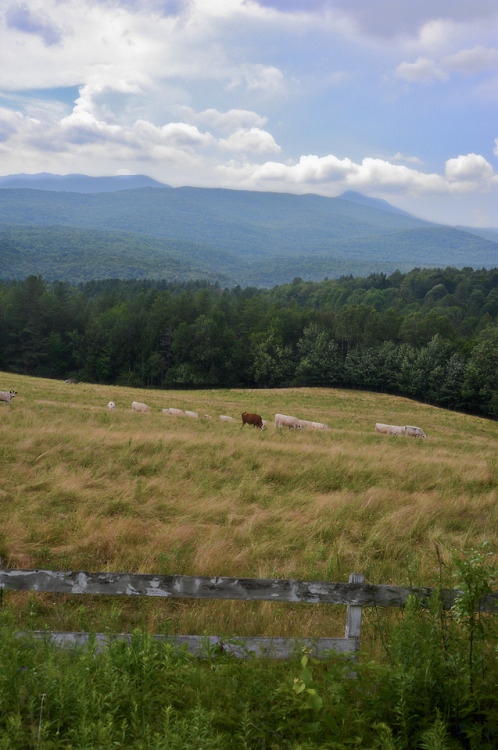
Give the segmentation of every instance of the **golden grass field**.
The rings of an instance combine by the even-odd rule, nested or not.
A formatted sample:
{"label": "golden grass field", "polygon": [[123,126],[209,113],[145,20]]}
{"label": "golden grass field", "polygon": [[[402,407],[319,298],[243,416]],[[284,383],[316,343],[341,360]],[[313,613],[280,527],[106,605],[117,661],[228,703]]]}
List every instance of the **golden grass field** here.
{"label": "golden grass field", "polygon": [[[497,489],[498,423],[383,394],[320,388],[305,389],[165,391],[79,384],[0,373],[0,389],[19,391],[11,406],[0,404],[0,508],[0,554],[4,567],[280,578],[346,581],[351,572],[363,573],[371,583],[434,585],[438,575],[436,545],[443,562],[448,562],[452,550],[462,551],[487,540],[496,551],[498,534]],[[162,601],[99,597],[37,596],[11,592],[4,596],[4,606],[14,608],[20,623],[46,624],[55,629],[146,627],[157,632],[244,635],[342,635],[346,609],[332,606],[256,604],[239,602]],[[330,424],[331,431],[276,430],[272,422],[276,412]],[[376,421],[420,426],[428,436],[427,440],[379,435],[373,431]],[[269,422],[266,432],[241,425],[240,414],[245,410],[258,413]],[[162,415],[161,409],[172,406],[211,415],[212,420]],[[131,401],[143,401],[150,406],[150,414],[131,412]],[[220,423],[219,414],[234,416],[237,423]],[[106,410],[109,399],[117,403],[114,413]]]}

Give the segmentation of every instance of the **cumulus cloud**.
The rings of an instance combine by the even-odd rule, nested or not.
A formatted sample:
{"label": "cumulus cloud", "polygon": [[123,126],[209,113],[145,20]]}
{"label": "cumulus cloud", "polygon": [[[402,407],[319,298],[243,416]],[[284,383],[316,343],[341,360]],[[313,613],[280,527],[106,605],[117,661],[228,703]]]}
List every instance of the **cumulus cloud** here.
{"label": "cumulus cloud", "polygon": [[306,192],[311,189],[327,195],[333,195],[347,188],[375,194],[409,194],[416,196],[463,194],[478,190],[486,190],[496,178],[491,167],[484,158],[473,154],[448,161],[445,176],[435,173],[427,173],[404,165],[394,164],[390,161],[368,157],[359,162],[329,154],[321,157],[317,155],[303,155],[296,163],[288,164],[282,162],[270,161],[260,164],[232,161],[217,168],[234,184],[238,183],[251,188],[289,189],[292,185],[295,192]]}
{"label": "cumulus cloud", "polygon": [[186,106],[182,106],[177,108],[184,121],[206,125],[221,135],[228,135],[236,130],[241,129],[254,127],[259,128],[266,124],[268,118],[261,115],[254,111],[239,109],[233,109],[223,112],[214,108],[210,108],[197,113],[191,108]]}
{"label": "cumulus cloud", "polygon": [[246,152],[261,153],[270,152],[277,153],[281,151],[280,147],[269,132],[256,127],[248,129],[240,128],[226,138],[219,141],[220,147],[227,150],[237,152]]}
{"label": "cumulus cloud", "polygon": [[169,123],[159,128],[145,121],[138,121],[133,128],[133,132],[142,139],[146,138],[150,141],[166,145],[172,146],[178,149],[193,149],[210,145],[214,142],[213,136],[209,133],[201,133],[196,126],[180,122]]}
{"label": "cumulus cloud", "polygon": [[453,18],[449,19],[435,18],[433,17],[421,26],[417,36],[409,45],[434,55],[439,53],[457,40],[459,35],[459,27]]}
{"label": "cumulus cloud", "polygon": [[423,57],[419,57],[414,63],[404,62],[399,65],[396,70],[397,76],[409,82],[430,83],[437,80],[444,81],[448,79],[448,73],[438,67],[433,60]]}
{"label": "cumulus cloud", "polygon": [[389,161],[396,162],[403,162],[417,164],[421,165],[422,161],[418,157],[414,156],[404,156],[401,152],[397,152],[391,157],[390,157]]}
{"label": "cumulus cloud", "polygon": [[498,50],[493,48],[487,48],[481,45],[479,45],[471,49],[464,49],[454,54],[446,56],[443,60],[442,63],[447,69],[470,74],[475,73],[495,67],[498,62]]}
{"label": "cumulus cloud", "polygon": [[452,182],[460,181],[461,182],[471,182],[479,184],[485,183],[493,177],[493,168],[483,156],[472,153],[465,155],[459,155],[458,157],[447,160],[445,167],[445,173],[448,180]]}

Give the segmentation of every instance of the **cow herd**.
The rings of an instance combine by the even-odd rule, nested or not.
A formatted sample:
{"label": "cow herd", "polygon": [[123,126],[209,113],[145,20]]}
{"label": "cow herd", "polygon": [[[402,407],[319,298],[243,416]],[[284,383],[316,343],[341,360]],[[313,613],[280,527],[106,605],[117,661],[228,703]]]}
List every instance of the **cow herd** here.
{"label": "cow herd", "polygon": [[[284,428],[300,430],[305,429],[331,430],[329,425],[313,421],[303,420],[293,416],[280,414],[275,414],[275,428]],[[377,433],[397,436],[401,435],[419,438],[427,438],[423,430],[419,427],[407,425],[403,426],[392,425],[381,423],[375,423],[375,429]],[[242,427],[247,424],[262,430],[266,429],[267,423],[259,414],[243,411],[242,416]],[[162,409],[162,413],[166,415],[199,418],[199,414],[193,411],[170,407]],[[18,392],[11,390],[9,391],[0,391],[0,402],[9,404]],[[131,407],[132,411],[146,413],[150,411],[145,403],[133,401]],[[227,415],[220,415],[219,420],[223,422],[236,422],[235,418]],[[115,401],[109,401],[107,407],[109,411],[113,411],[117,408]],[[211,415],[205,414],[204,419],[211,419]]]}
{"label": "cow herd", "polygon": [[[332,430],[329,425],[318,422],[300,419],[294,416],[279,414],[275,414],[274,428],[285,428],[299,430],[307,429],[324,430]],[[406,425],[402,426],[375,423],[375,429],[377,433],[399,436],[397,435],[426,438],[424,431],[419,427]],[[259,414],[243,411],[242,416],[242,426],[251,425],[261,430],[266,429],[267,423]],[[174,416],[185,416],[193,418],[200,418],[197,412],[170,407],[162,409],[162,414]],[[149,412],[149,408],[146,404],[133,401],[131,407],[133,411],[142,412]],[[223,422],[236,422],[235,418],[227,415],[220,415],[219,420]],[[108,405],[109,410],[114,410],[116,404],[111,401]],[[203,419],[211,419],[211,415],[205,414]]]}
{"label": "cow herd", "polygon": [[[303,428],[312,429],[331,430],[330,426],[322,423],[297,419],[299,418],[289,415],[275,414],[275,427],[302,430]],[[246,425],[250,425],[261,430],[265,430],[267,426],[267,421],[262,419],[261,415],[244,411],[241,416],[242,420],[242,428]],[[174,416],[185,416],[193,418],[199,418],[199,413],[192,411],[179,409],[179,408],[170,407],[162,409],[162,414]],[[139,412],[149,412],[149,407],[144,403],[132,401],[132,411]],[[219,420],[223,422],[236,422],[235,418],[227,415],[220,415]],[[107,404],[109,410],[113,411],[117,405],[112,401]],[[202,418],[210,420],[212,416],[205,414]]]}

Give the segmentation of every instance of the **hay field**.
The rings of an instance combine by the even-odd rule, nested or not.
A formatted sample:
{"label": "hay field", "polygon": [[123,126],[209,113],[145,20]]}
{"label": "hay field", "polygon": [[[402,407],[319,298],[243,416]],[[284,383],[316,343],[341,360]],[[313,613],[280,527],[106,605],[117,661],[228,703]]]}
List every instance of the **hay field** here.
{"label": "hay field", "polygon": [[[0,404],[0,555],[5,567],[138,572],[215,576],[271,577],[342,581],[352,572],[363,573],[371,583],[432,585],[438,576],[436,544],[445,563],[452,549],[460,551],[488,540],[496,551],[498,534],[497,489],[498,430],[496,422],[444,410],[390,395],[322,388],[261,390],[163,391],[63,382],[0,373],[0,389],[19,391],[11,406]],[[56,629],[101,628],[126,629],[140,625],[156,632],[244,635],[341,635],[346,613],[342,607],[221,602],[126,600],[108,597],[60,597],[11,593],[4,595],[4,605],[15,609],[19,622]],[[330,432],[277,430],[272,425],[276,411],[331,425]],[[425,440],[377,435],[373,428],[376,421],[421,426],[429,437]],[[269,423],[265,432],[241,426],[240,415],[243,410],[260,413]],[[172,406],[211,415],[211,420],[162,415],[161,409]],[[132,413],[131,400],[147,402],[150,414]],[[221,413],[235,417],[237,423],[220,423]],[[109,399],[118,405],[113,413],[106,409]]]}

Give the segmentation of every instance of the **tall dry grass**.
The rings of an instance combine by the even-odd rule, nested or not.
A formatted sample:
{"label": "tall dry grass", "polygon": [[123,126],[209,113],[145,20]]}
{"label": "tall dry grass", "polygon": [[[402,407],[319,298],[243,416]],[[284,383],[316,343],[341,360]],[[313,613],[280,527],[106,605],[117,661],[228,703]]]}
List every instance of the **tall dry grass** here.
{"label": "tall dry grass", "polygon": [[[386,395],[330,389],[227,390],[166,392],[80,384],[1,374],[0,387],[19,391],[11,406],[0,407],[1,509],[0,554],[6,567],[123,571],[305,579],[346,580],[351,572],[363,572],[369,582],[430,585],[438,580],[436,546],[442,562],[448,562],[451,549],[462,550],[488,539],[496,550],[498,519],[496,496],[497,423]],[[53,627],[131,627],[138,624],[157,631],[168,627],[183,633],[306,635],[340,634],[345,622],[343,608],[226,602],[160,601],[38,596],[10,593],[3,601],[17,610],[21,622],[47,622]],[[331,432],[275,430],[272,419],[276,411],[330,424]],[[420,425],[429,436],[426,441],[375,434],[376,422]],[[270,424],[265,432],[241,426],[240,415],[243,410],[259,412]],[[169,405],[210,415],[212,419],[164,416],[160,411]],[[150,414],[131,413],[132,399],[147,402]],[[235,416],[237,423],[220,423],[219,414]],[[118,408],[110,414],[105,405],[114,400]]]}

